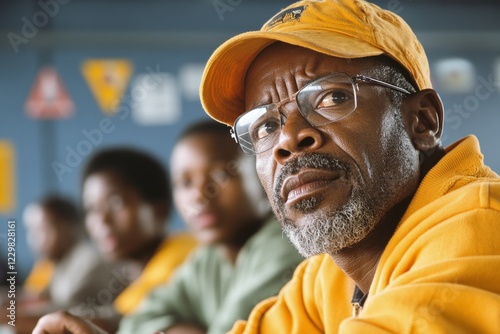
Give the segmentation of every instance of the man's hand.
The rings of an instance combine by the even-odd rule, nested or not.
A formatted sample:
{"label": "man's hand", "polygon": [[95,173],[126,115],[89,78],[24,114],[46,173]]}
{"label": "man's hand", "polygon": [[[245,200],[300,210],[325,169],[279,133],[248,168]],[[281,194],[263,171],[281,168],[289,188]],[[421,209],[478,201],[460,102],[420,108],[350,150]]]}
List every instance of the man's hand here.
{"label": "man's hand", "polygon": [[108,334],[107,332],[101,329],[90,322],[65,312],[55,312],[44,316],[39,320],[33,331],[33,334]]}

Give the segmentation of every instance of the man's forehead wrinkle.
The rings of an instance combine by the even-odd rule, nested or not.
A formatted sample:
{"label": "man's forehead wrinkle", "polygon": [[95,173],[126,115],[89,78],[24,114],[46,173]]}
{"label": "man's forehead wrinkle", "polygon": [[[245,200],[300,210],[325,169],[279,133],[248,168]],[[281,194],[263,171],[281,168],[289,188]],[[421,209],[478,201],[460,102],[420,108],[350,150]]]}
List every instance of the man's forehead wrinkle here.
{"label": "man's forehead wrinkle", "polygon": [[288,72],[286,77],[282,77],[283,83],[285,90],[284,90],[282,95],[280,95],[280,100],[286,99],[291,97],[298,89],[298,83],[297,81],[298,75],[296,75],[295,71],[292,71]]}
{"label": "man's forehead wrinkle", "polygon": [[[262,66],[255,72],[256,68],[253,67],[254,72],[251,76],[252,81],[246,80],[246,85],[257,85],[259,90],[259,102],[251,107],[264,104],[277,102],[290,97],[305,85],[318,77],[318,71],[323,60],[315,57],[305,57],[306,59],[299,62],[290,62],[290,66],[284,71],[270,70],[274,64],[269,62]],[[247,72],[247,79],[249,78]]]}
{"label": "man's forehead wrinkle", "polygon": [[281,76],[282,83],[283,87],[286,87],[287,96],[280,96],[280,100],[286,98],[290,98],[294,94],[301,88],[306,84],[315,78],[315,70],[316,66],[310,66],[310,68],[303,66],[294,67],[292,66],[285,74]]}
{"label": "man's forehead wrinkle", "polygon": [[291,69],[282,75],[278,75],[273,79],[274,83],[272,87],[267,87],[271,93],[269,96],[271,98],[270,103],[272,102],[276,103],[283,100],[291,97],[305,84],[310,81],[310,76],[306,75],[302,69],[296,70]]}
{"label": "man's forehead wrinkle", "polygon": [[322,62],[322,59],[310,57],[304,64],[302,69],[303,75],[307,76],[308,77],[313,77],[316,73]]}
{"label": "man's forehead wrinkle", "polygon": [[266,85],[260,87],[260,96],[259,100],[262,102],[269,103],[278,102],[291,96],[297,91],[297,86],[296,77],[292,71],[291,71],[281,75],[271,74],[267,73],[266,76],[273,76],[272,80],[268,80],[270,84]]}
{"label": "man's forehead wrinkle", "polygon": [[327,74],[320,72],[321,66],[326,59],[313,57],[309,57],[302,65],[298,67],[295,74],[295,78],[296,84],[298,89],[302,88],[305,85],[316,79],[320,76]]}

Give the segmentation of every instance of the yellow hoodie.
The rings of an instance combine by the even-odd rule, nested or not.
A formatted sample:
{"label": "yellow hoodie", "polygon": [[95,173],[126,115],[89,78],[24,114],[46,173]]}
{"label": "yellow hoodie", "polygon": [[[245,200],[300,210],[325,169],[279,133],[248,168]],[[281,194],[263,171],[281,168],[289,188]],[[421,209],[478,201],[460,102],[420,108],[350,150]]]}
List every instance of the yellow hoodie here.
{"label": "yellow hoodie", "polygon": [[247,323],[239,321],[230,333],[260,334],[370,333],[500,333],[500,177],[483,164],[483,159],[476,137],[470,136],[447,148],[447,154],[425,176],[393,236],[382,255],[364,307],[358,317],[353,318],[351,302],[355,284],[339,269],[327,254],[309,258],[298,267],[292,280],[282,290],[278,296],[261,302],[252,312]]}

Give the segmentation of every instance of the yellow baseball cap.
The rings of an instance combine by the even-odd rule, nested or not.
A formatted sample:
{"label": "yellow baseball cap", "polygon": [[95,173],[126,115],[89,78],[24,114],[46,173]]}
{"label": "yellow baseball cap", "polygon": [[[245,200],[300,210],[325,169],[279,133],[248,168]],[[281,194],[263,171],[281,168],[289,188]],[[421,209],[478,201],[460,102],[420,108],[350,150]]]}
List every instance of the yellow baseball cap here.
{"label": "yellow baseball cap", "polygon": [[419,89],[432,88],[427,57],[420,43],[411,29],[402,18],[371,3],[361,0],[314,0],[297,2],[282,10],[262,26],[261,30],[243,33],[230,39],[216,49],[208,61],[203,74],[200,90],[201,102],[208,115],[220,122],[232,126],[237,117],[244,112],[244,80],[248,68],[256,56],[267,46],[277,41],[295,45],[340,58],[357,58],[381,55],[388,55],[403,65],[414,79]]}

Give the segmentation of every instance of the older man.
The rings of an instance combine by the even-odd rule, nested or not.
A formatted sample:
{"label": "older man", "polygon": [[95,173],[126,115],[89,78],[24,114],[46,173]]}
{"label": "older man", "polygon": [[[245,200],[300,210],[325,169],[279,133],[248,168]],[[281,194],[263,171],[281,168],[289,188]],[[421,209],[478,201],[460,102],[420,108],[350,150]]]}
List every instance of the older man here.
{"label": "older man", "polygon": [[247,323],[240,322],[233,329],[233,333],[500,333],[500,178],[483,163],[477,138],[470,136],[446,148],[442,148],[443,107],[437,93],[432,89],[427,59],[419,42],[407,24],[399,17],[365,1],[338,0],[334,1],[300,1],[286,8],[269,20],[261,30],[236,36],[219,47],[208,61],[201,88],[202,101],[208,115],[233,127],[233,135],[247,154],[256,154],[258,174],[285,232],[303,255],[311,258],[296,271],[293,281],[284,288],[278,297],[264,302],[255,309]]}

